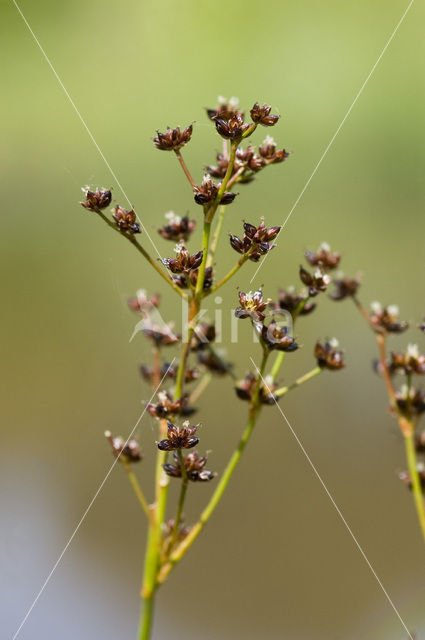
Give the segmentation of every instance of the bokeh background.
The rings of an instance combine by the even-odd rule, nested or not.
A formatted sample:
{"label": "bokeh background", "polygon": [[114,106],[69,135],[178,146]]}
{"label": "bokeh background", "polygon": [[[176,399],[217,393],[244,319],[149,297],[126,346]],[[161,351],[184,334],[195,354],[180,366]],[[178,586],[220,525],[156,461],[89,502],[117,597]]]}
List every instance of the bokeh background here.
{"label": "bokeh background", "polygon": [[[11,1],[2,0],[0,26],[2,232],[0,253],[2,280],[2,422],[0,590],[2,638],[11,638],[111,464],[111,454],[103,438],[105,427],[127,436],[151,392],[138,376],[137,365],[149,358],[149,348],[140,335],[129,343],[135,321],[125,302],[140,287],[164,293],[163,316],[180,322],[180,305],[130,246],[78,205],[83,184],[111,186],[117,202],[127,203]],[[162,254],[173,249],[155,233],[168,209],[201,217],[174,156],[156,151],[150,139],[157,128],[196,121],[193,138],[184,155],[198,180],[220,143],[202,108],[215,104],[217,95],[237,96],[248,109],[255,100],[268,102],[283,115],[273,133],[279,143],[294,152],[287,162],[260,175],[256,183],[244,188],[228,212],[224,231],[240,232],[242,219],[279,224],[285,218],[406,7],[407,1],[270,0],[262,5],[254,1],[148,0],[51,2],[22,0],[19,5]],[[154,638],[337,640],[401,640],[407,635],[276,408],[266,408],[230,489],[205,532],[159,594]],[[416,1],[296,209],[254,285],[273,297],[279,287],[295,283],[303,251],[325,240],[344,254],[342,266],[347,274],[363,273],[362,300],[399,304],[403,317],[415,323],[425,314],[424,275],[424,5]],[[297,333],[305,348],[287,358],[283,383],[312,367],[312,347],[316,338],[336,335],[346,350],[347,369],[340,374],[325,374],[280,403],[409,628],[425,638],[423,548],[411,498],[396,476],[404,467],[403,443],[389,414],[383,383],[371,372],[375,341],[350,303],[334,304],[322,297],[317,313],[299,322]],[[116,466],[19,635],[21,639],[134,638],[137,625],[145,525],[122,469]],[[198,402],[202,448],[211,449],[211,466],[221,472],[246,417],[246,405],[236,400],[230,379],[219,379]],[[145,416],[138,431],[146,459],[137,471],[148,493],[153,469],[155,431],[152,419]],[[249,355],[259,358],[244,324],[238,344],[226,345],[241,375],[249,368]],[[223,291],[223,310],[235,305],[236,287],[248,288],[254,265],[248,265]],[[192,486],[186,519],[193,522],[213,486]],[[237,257],[224,240],[217,261],[217,273],[224,274]],[[392,343],[425,342],[416,328]],[[224,312],[223,343],[228,342],[229,312]],[[190,246],[199,245],[199,228]]]}

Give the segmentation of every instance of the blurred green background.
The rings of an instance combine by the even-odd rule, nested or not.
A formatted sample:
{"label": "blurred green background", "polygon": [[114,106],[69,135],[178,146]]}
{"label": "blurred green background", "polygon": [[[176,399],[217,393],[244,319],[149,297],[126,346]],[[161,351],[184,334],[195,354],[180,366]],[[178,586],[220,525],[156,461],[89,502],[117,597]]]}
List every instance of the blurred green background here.
{"label": "blurred green background", "polygon": [[[128,435],[151,391],[138,377],[137,364],[149,358],[148,346],[140,336],[128,343],[136,319],[127,310],[126,299],[141,287],[165,293],[162,283],[131,247],[78,205],[83,184],[111,186],[117,202],[127,203],[12,3],[2,0],[0,22],[1,84],[2,276],[2,428],[0,586],[2,637],[11,638],[112,462],[103,430]],[[240,232],[242,219],[279,224],[285,218],[406,7],[407,1],[231,1],[59,2],[21,0],[20,6],[162,254],[173,249],[155,233],[168,209],[201,217],[174,156],[156,151],[150,139],[156,128],[195,123],[193,138],[184,155],[198,181],[220,143],[202,108],[215,105],[217,95],[237,96],[248,109],[256,99],[273,105],[283,116],[273,133],[278,143],[295,152],[287,162],[260,175],[257,182],[244,188],[228,212],[224,231]],[[243,461],[214,519],[159,595],[154,638],[231,639],[399,640],[407,636],[276,408],[266,408]],[[347,274],[364,273],[361,300],[400,304],[402,317],[414,323],[425,314],[424,273],[424,5],[417,1],[412,8],[306,192],[256,281],[272,297],[278,288],[295,282],[304,249],[315,249],[324,239],[344,254],[342,266]],[[282,379],[285,383],[312,367],[312,347],[316,338],[337,335],[345,349],[348,366],[343,373],[323,375],[280,403],[409,628],[425,638],[423,548],[411,498],[396,475],[404,466],[403,443],[389,414],[383,384],[371,371],[375,342],[350,303],[334,304],[323,298],[315,315],[300,321],[297,331],[304,348],[287,359]],[[23,639],[134,638],[137,623],[145,525],[122,469],[115,468],[19,636]],[[200,400],[201,449],[212,449],[209,466],[221,472],[246,418],[246,405],[236,400],[230,379],[221,379]],[[137,470],[145,488],[151,483],[155,435],[153,419],[145,417],[138,431],[146,459]],[[249,368],[249,354],[258,358],[244,324],[240,342],[227,348],[241,375]],[[250,264],[223,291],[223,309],[235,304],[237,284],[244,291],[256,266]],[[212,485],[191,487],[187,521],[194,521]],[[224,274],[236,258],[225,239],[218,256],[217,273]],[[179,300],[165,294],[163,316],[180,322]],[[425,340],[414,327],[393,345]],[[198,248],[200,225],[190,247]]]}

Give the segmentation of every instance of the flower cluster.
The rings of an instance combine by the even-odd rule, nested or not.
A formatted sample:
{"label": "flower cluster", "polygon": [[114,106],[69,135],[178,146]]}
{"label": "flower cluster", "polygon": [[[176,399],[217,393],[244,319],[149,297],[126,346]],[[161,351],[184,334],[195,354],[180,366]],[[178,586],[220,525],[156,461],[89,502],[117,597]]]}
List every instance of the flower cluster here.
{"label": "flower cluster", "polygon": [[136,222],[137,218],[136,214],[133,209],[129,211],[125,209],[118,205],[117,204],[113,211],[112,215],[119,230],[123,232],[128,232],[132,234],[140,233],[140,226],[138,222]]}
{"label": "flower cluster", "polygon": [[339,278],[333,279],[332,283],[335,288],[329,295],[330,298],[335,301],[340,301],[345,299],[349,297],[353,297],[356,295],[357,291],[360,286],[360,280],[358,277],[354,278],[344,277],[342,274]]}
{"label": "flower cluster", "polygon": [[[176,379],[177,375],[177,367],[169,363],[165,362],[161,367],[160,372],[160,379],[165,378]],[[154,368],[145,364],[140,364],[139,369],[140,373],[144,379],[148,382],[154,382]],[[200,375],[199,369],[193,368],[187,368],[185,374],[184,382],[188,383],[198,379]]]}
{"label": "flower cluster", "polygon": [[183,243],[181,243],[176,246],[176,258],[166,258],[162,259],[163,264],[174,274],[189,274],[191,270],[197,269],[201,264],[203,256],[203,250],[199,251],[191,255]]}
{"label": "flower cluster", "polygon": [[299,273],[301,281],[308,287],[308,293],[310,297],[315,297],[321,292],[325,292],[332,279],[330,276],[319,268],[312,274],[308,271],[301,265]]}
{"label": "flower cluster", "polygon": [[161,419],[176,415],[181,416],[190,416],[197,410],[192,407],[188,406],[188,396],[186,395],[173,401],[173,399],[168,391],[162,391],[158,393],[158,403],[148,403],[146,409],[151,416]]}
{"label": "flower cluster", "polygon": [[405,353],[399,354],[392,352],[390,356],[390,368],[394,371],[400,371],[408,375],[416,374],[417,375],[425,375],[425,356],[419,353],[418,345],[414,344],[409,344]]}
{"label": "flower cluster", "polygon": [[[204,468],[207,461],[207,454],[201,457],[195,450],[183,457],[183,462],[186,475],[188,479],[193,482],[199,481],[203,482],[212,480],[215,476],[215,473]],[[165,464],[163,466],[164,470],[168,476],[179,478],[181,478],[183,473],[182,467],[178,455],[175,451],[173,455],[174,462]]]}
{"label": "flower cluster", "polygon": [[160,150],[171,151],[178,151],[190,141],[194,127],[191,124],[182,131],[177,127],[174,129],[167,127],[166,133],[161,133],[157,130],[157,137],[153,138],[153,141],[156,148]]}
{"label": "flower cluster", "polygon": [[112,198],[111,190],[102,189],[96,188],[93,192],[88,186],[82,189],[85,195],[85,201],[79,203],[83,206],[83,207],[91,211],[99,213],[99,211],[109,206],[111,202]]}
{"label": "flower cluster", "polygon": [[158,347],[165,346],[169,346],[173,345],[177,343],[181,340],[181,335],[174,332],[173,329],[173,323],[169,323],[161,326],[159,326],[153,323],[146,323],[143,327],[142,331],[146,337],[150,339]]}
{"label": "flower cluster", "polygon": [[113,454],[123,462],[132,463],[141,461],[143,456],[138,442],[134,439],[130,439],[126,442],[121,436],[112,436],[111,431],[106,431],[105,436],[111,445]]}
{"label": "flower cluster", "polygon": [[144,316],[150,313],[151,310],[158,307],[160,302],[161,298],[159,294],[155,294],[151,296],[148,296],[146,290],[140,289],[136,292],[136,296],[128,299],[128,305],[131,310]]}
{"label": "flower cluster", "polygon": [[182,217],[178,216],[173,212],[168,212],[165,216],[167,223],[162,227],[158,229],[158,233],[165,239],[176,242],[181,241],[187,241],[190,236],[196,227],[196,223],[194,220],[190,220],[187,215]]}
{"label": "flower cluster", "polygon": [[328,369],[329,370],[337,370],[342,369],[345,365],[343,358],[343,352],[338,349],[339,343],[335,338],[324,343],[317,342],[315,346],[314,353],[319,367]]}
{"label": "flower cluster", "polygon": [[305,255],[306,259],[311,266],[318,267],[325,271],[332,270],[338,267],[341,257],[340,253],[332,253],[330,247],[328,243],[322,243],[319,248],[316,252],[309,251],[305,251]]}
{"label": "flower cluster", "polygon": [[271,308],[276,311],[286,311],[290,313],[294,319],[298,315],[307,315],[313,311],[316,307],[316,304],[308,301],[308,297],[307,293],[297,293],[294,287],[290,286],[285,290],[281,288],[278,292],[278,297],[277,301],[271,303]]}
{"label": "flower cluster", "polygon": [[406,330],[409,326],[407,322],[399,319],[399,309],[397,305],[391,305],[384,307],[377,301],[371,303],[371,307],[370,322],[374,329],[378,332],[400,333]]}
{"label": "flower cluster", "polygon": [[264,300],[261,289],[256,291],[246,293],[240,291],[239,296],[240,307],[235,308],[235,316],[240,319],[244,319],[249,317],[255,322],[263,322],[265,318],[265,314],[263,313],[267,306],[271,301],[270,299]]}
{"label": "flower cluster", "polygon": [[[235,386],[235,392],[240,399],[248,401],[252,401],[255,389],[257,385],[258,378],[253,374],[249,372],[245,376],[244,378],[238,381]],[[266,376],[263,382],[261,381],[259,389],[259,398],[261,403],[267,405],[271,405],[277,402],[278,398],[272,393],[277,389],[277,385],[270,376]]]}
{"label": "flower cluster", "polygon": [[188,421],[185,421],[181,427],[179,427],[168,421],[167,434],[167,438],[157,443],[158,449],[165,451],[171,451],[184,448],[192,448],[198,444],[199,440],[194,434],[196,433],[198,425],[194,426],[190,426]]}
{"label": "flower cluster", "polygon": [[[195,202],[200,205],[206,205],[216,200],[218,196],[220,187],[221,185],[214,182],[209,174],[206,174],[203,179],[201,185],[193,187],[194,197]],[[220,198],[219,203],[223,205],[227,205],[233,202],[237,194],[232,192],[224,192]]]}
{"label": "flower cluster", "polygon": [[262,255],[266,254],[273,249],[276,245],[270,242],[276,238],[280,231],[280,226],[266,227],[263,218],[260,223],[257,227],[249,223],[245,222],[243,226],[244,232],[241,238],[235,235],[230,234],[230,243],[233,249],[247,257],[254,262],[258,262]]}

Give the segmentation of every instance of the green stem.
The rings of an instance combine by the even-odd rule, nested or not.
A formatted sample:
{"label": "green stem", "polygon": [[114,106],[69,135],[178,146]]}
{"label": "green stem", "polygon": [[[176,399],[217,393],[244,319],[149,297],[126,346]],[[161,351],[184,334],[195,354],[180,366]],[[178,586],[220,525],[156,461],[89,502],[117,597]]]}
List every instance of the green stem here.
{"label": "green stem", "polygon": [[148,518],[151,518],[151,513],[148,504],[138,481],[135,475],[131,469],[131,467],[129,463],[125,461],[123,464],[130,482],[133,488],[135,494],[139,502]]}
{"label": "green stem", "polygon": [[410,478],[411,478],[413,495],[417,514],[422,533],[425,541],[425,516],[424,501],[421,484],[417,468],[416,455],[414,441],[414,432],[412,427],[412,432],[405,437],[406,453]]}
{"label": "green stem", "polygon": [[180,289],[167,275],[161,268],[158,264],[156,260],[152,258],[149,254],[138,242],[132,234],[128,234],[119,230],[118,227],[101,212],[98,212],[98,214],[108,225],[122,236],[128,239],[131,243],[143,256],[166,282],[170,286],[183,298],[187,298],[187,294]]}
{"label": "green stem", "polygon": [[283,363],[285,357],[285,353],[284,351],[280,351],[277,355],[275,360],[270,374],[274,382],[278,374]]}
{"label": "green stem", "polygon": [[192,189],[195,185],[194,181],[181,154],[180,150],[176,151],[175,152],[175,153],[186,176],[192,187]]}
{"label": "green stem", "polygon": [[207,266],[211,266],[213,263],[218,243],[221,233],[223,225],[226,209],[226,205],[221,205],[219,210],[218,219],[211,244],[207,261]]}
{"label": "green stem", "polygon": [[153,621],[154,605],[154,599],[152,594],[152,597],[144,599],[139,628],[138,636],[138,640],[149,640],[151,634]]}
{"label": "green stem", "polygon": [[248,259],[248,255],[244,255],[237,263],[227,274],[227,275],[222,278],[222,280],[212,287],[210,289],[207,293],[208,295],[216,291],[228,281],[241,267]]}
{"label": "green stem", "polygon": [[324,370],[318,366],[317,367],[308,372],[299,378],[294,382],[290,385],[281,388],[271,393],[278,397],[281,397],[290,391],[298,387],[304,383],[310,380],[322,372]]}
{"label": "green stem", "polygon": [[181,468],[182,478],[181,488],[179,500],[176,515],[170,548],[172,549],[176,542],[178,538],[179,527],[182,519],[182,515],[187,491],[188,485],[188,478],[183,456],[181,450],[182,449],[178,449],[178,455]]}
{"label": "green stem", "polygon": [[261,384],[267,361],[268,353],[264,352],[263,357],[251,403],[248,422],[237,447],[233,453],[209,502],[201,514],[199,521],[192,527],[189,533],[176,549],[170,556],[169,561],[163,566],[158,575],[158,584],[163,583],[172,569],[182,558],[201,532],[218,505],[240,460],[244,450],[251,436],[261,409],[261,405],[259,400]]}

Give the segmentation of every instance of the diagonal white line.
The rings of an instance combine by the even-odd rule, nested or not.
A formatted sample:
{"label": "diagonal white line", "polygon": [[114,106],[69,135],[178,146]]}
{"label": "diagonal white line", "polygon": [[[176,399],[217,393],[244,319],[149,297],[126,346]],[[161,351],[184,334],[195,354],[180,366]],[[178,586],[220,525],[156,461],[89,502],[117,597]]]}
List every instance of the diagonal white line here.
{"label": "diagonal white line", "polygon": [[162,257],[153,240],[142,221],[139,217],[116,175],[98,144],[89,128],[81,114],[54,67],[23,13],[15,0],[12,1],[40,50],[73,108],[97,150],[103,160],[116,183],[130,206],[134,211],[139,222],[142,228],[160,259],[162,260]]}
{"label": "diagonal white line", "polygon": [[[398,618],[411,640],[415,640],[414,639],[387,591],[377,574],[352,530],[342,513],[306,450],[277,401],[275,399],[275,403],[296,441],[332,504],[365,561]],[[252,363],[256,369],[264,385],[269,393],[273,395],[272,391],[265,380],[252,357],[250,357]]]}
{"label": "diagonal white line", "polygon": [[[13,637],[12,640],[16,640],[20,632],[49,582],[62,559],[73,540],[102,489],[109,477],[115,466],[119,460],[117,456],[112,464],[107,473],[90,502],[61,553],[52,568],[46,579],[40,589]],[[169,365],[161,380],[155,389],[147,404],[151,402],[176,359],[175,356]],[[123,447],[124,448],[128,443],[146,412],[146,405],[131,431]]]}
{"label": "diagonal white line", "polygon": [[[276,237],[277,239],[289,220],[291,216],[323,161],[333,143],[346,121],[355,105],[360,97],[368,82],[397,32],[414,2],[414,0],[411,0],[381,52],[379,56],[359,90],[357,94],[345,115],[329,142],[307,181],[301,191],[281,226],[279,233]],[[263,259],[259,264],[255,272],[250,281],[250,284],[254,280],[269,254],[266,254]]]}

